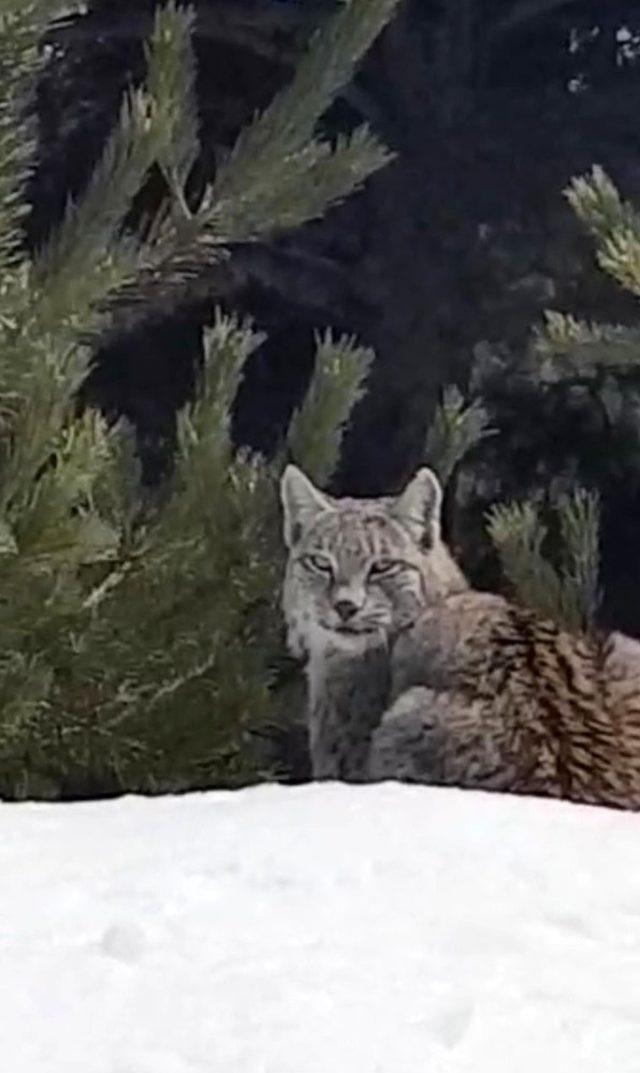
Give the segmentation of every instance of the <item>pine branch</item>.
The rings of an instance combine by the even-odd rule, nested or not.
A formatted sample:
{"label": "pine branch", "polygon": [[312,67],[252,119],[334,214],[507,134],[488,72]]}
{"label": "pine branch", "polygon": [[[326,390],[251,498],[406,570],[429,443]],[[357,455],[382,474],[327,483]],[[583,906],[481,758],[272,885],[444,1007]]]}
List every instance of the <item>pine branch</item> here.
{"label": "pine branch", "polygon": [[224,490],[233,471],[234,455],[230,434],[231,410],[247,359],[265,338],[262,334],[254,331],[249,322],[216,311],[215,324],[204,335],[204,365],[200,373],[196,397],[179,412],[177,424],[177,450],[171,498],[165,505],[157,526],[155,540],[159,548],[171,551],[177,542],[196,543],[202,539],[203,527],[209,535],[218,534],[220,550],[233,535],[232,519],[221,515],[219,504],[228,498]]}
{"label": "pine branch", "polygon": [[79,386],[87,375],[92,351],[78,340],[101,323],[99,307],[113,287],[134,276],[145,247],[137,240],[122,233],[123,221],[153,162],[160,157],[174,162],[177,175],[186,165],[193,146],[188,135],[190,128],[182,109],[191,106],[187,88],[192,77],[191,56],[187,44],[191,15],[172,5],[156,14],[156,29],[147,51],[153,95],[142,89],[130,91],[123,100],[120,116],[83,195],[68,206],[63,220],[33,263],[20,271],[19,286],[11,291],[12,312],[0,326],[0,396],[15,398],[10,439],[6,440],[1,500],[4,511],[11,505],[12,517],[28,501],[34,476],[56,446]]}
{"label": "pine branch", "polygon": [[[75,392],[89,365],[92,351],[82,341],[103,322],[109,289],[137,281],[141,265],[156,271],[158,285],[166,284],[164,254],[199,250],[202,207],[191,214],[183,191],[198,143],[193,94],[193,59],[188,38],[190,14],[172,4],[158,15],[148,53],[149,85],[126,96],[120,120],[90,182],[34,264],[17,264],[3,292],[0,353],[0,794],[45,796],[242,784],[264,774],[264,756],[256,753],[257,732],[278,723],[271,691],[281,624],[275,608],[284,552],[279,534],[277,465],[232,449],[229,416],[247,357],[262,339],[250,326],[220,313],[207,337],[195,398],[179,415],[176,462],[172,476],[152,506],[142,507],[134,445],[125,426],[109,431],[98,414],[76,415]],[[288,225],[347,193],[381,158],[376,142],[362,131],[330,149],[313,141],[314,122],[304,102],[290,102],[278,141],[291,149],[276,176],[280,189],[264,188],[265,227],[277,219]],[[347,416],[361,389],[372,356],[354,341],[319,338],[317,367],[309,398],[290,435],[322,476],[333,470]],[[122,222],[151,162],[159,162],[170,187],[166,205],[143,238],[125,235]],[[347,73],[348,46],[362,48],[375,27],[357,31],[349,19],[383,11],[383,0],[352,0],[342,20],[341,67],[323,76],[324,94]],[[250,236],[248,221],[259,215],[259,152],[227,205],[234,228]],[[225,253],[214,225],[216,205],[211,205],[210,254]],[[278,164],[275,146],[266,143],[262,162]],[[313,189],[296,191],[297,180]]]}
{"label": "pine branch", "polygon": [[[195,64],[190,37],[194,17],[191,7],[179,7],[172,1],[156,11],[152,36],[145,50],[148,71],[146,88],[132,89],[123,98],[118,123],[109,138],[85,191],[76,202],[69,203],[62,223],[35,262],[29,285],[29,302],[42,326],[49,328],[71,317],[76,331],[90,335],[100,322],[95,311],[106,312],[110,293],[131,283],[146,264],[157,258],[161,231],[169,226],[178,229],[189,223],[190,215],[184,195],[184,185],[199,149],[197,111],[195,96]],[[144,241],[123,232],[123,223],[154,162],[160,164],[172,195]]]}
{"label": "pine branch", "polygon": [[494,506],[487,514],[487,527],[488,533],[498,553],[504,575],[521,603],[538,611],[551,618],[555,618],[562,603],[562,581],[554,567],[544,557],[541,550],[548,531],[540,521],[537,509],[532,501],[516,502]]}
{"label": "pine branch", "polygon": [[119,545],[118,532],[95,512],[93,491],[110,462],[111,443],[104,419],[97,413],[89,411],[62,430],[45,469],[24,501],[12,501],[7,517],[14,520],[12,529],[20,554],[52,564],[54,560],[69,562],[91,562],[114,557]]}
{"label": "pine branch", "polygon": [[315,125],[351,76],[356,65],[392,15],[399,0],[351,0],[313,36],[291,82],[238,138],[235,147],[190,219],[177,222],[171,217],[160,230],[157,245],[135,282],[113,295],[113,308],[126,308],[130,314],[141,301],[178,303],[186,286],[222,257],[226,245],[266,237],[314,218],[330,205],[339,202],[391,159],[391,155],[365,127],[332,146],[314,139]]}
{"label": "pine branch", "polygon": [[315,367],[311,382],[301,408],[294,415],[289,427],[288,446],[292,457],[316,481],[326,483],[334,472],[338,460],[342,438],[352,409],[364,393],[366,380],[373,357],[373,351],[357,345],[354,339],[345,336],[335,341],[328,330],[325,335],[317,337]]}
{"label": "pine branch", "polygon": [[573,179],[565,193],[570,204],[578,217],[588,228],[596,240],[598,262],[601,268],[613,277],[622,287],[640,296],[640,215],[631,204],[622,200],[615,186],[601,167],[595,165],[590,174]]}
{"label": "pine branch", "polygon": [[590,173],[572,179],[564,193],[572,209],[597,240],[606,240],[616,229],[628,229],[640,234],[640,216],[635,208],[629,203],[623,201],[615,185],[601,166],[595,164]]}
{"label": "pine branch", "polygon": [[307,52],[299,64],[292,82],[278,94],[270,106],[240,136],[229,159],[216,178],[211,195],[212,203],[229,200],[242,194],[256,182],[263,186],[265,174],[278,167],[280,158],[299,153],[312,139],[316,124],[342,88],[351,79],[354,68],[370,47],[394,13],[398,0],[350,0],[312,36]]}
{"label": "pine branch", "polygon": [[216,242],[248,242],[265,235],[293,228],[315,218],[359,188],[372,173],[384,166],[392,159],[392,155],[366,127],[362,126],[349,136],[339,137],[333,147],[327,142],[313,141],[291,153],[274,158],[268,170],[261,173],[258,181],[240,197],[232,195],[215,199],[215,189],[211,194],[214,206],[210,226],[205,212],[203,226],[216,232]]}
{"label": "pine branch", "polygon": [[578,489],[572,496],[562,499],[557,507],[561,529],[562,564],[559,571],[548,561],[542,550],[548,531],[540,520],[537,506],[531,501],[494,506],[487,514],[487,531],[498,553],[503,572],[519,602],[575,632],[587,632],[594,627],[599,601],[598,573],[599,565],[599,508],[597,495]]}
{"label": "pine branch", "polygon": [[193,450],[202,450],[207,444],[215,453],[231,451],[229,435],[230,411],[238,389],[246,360],[264,340],[264,335],[254,331],[248,321],[241,322],[237,317],[226,316],[217,309],[213,327],[204,332],[204,363],[199,378],[198,390],[195,401],[184,407],[179,416],[178,428],[179,454],[189,467],[193,464]]}
{"label": "pine branch", "polygon": [[569,496],[563,498],[558,505],[564,564],[562,569],[564,619],[574,627],[587,632],[594,628],[597,613],[600,603],[599,578],[599,560],[600,508],[598,494],[578,489]]}
{"label": "pine branch", "polygon": [[152,100],[160,102],[170,131],[166,145],[160,149],[157,159],[172,193],[185,215],[189,215],[184,198],[184,187],[200,150],[199,137],[198,108],[196,93],[196,64],[192,43],[192,33],[196,15],[192,7],[178,6],[174,0],[170,0],[165,7],[157,9],[152,35],[145,49],[147,68],[147,90]]}
{"label": "pine branch", "polygon": [[40,48],[41,39],[48,23],[55,17],[61,17],[61,4],[43,0],[3,0],[0,4],[0,276],[6,284],[6,274],[19,260],[23,234],[22,230],[24,218],[29,210],[21,195],[32,170],[35,148],[34,118],[33,114],[36,80],[43,63],[43,54]]}
{"label": "pine branch", "polygon": [[534,342],[535,351],[543,360],[540,372],[542,379],[548,382],[575,376],[582,378],[596,376],[603,368],[621,373],[632,371],[637,367],[640,356],[640,328],[583,321],[569,315],[554,311],[546,311],[544,327],[535,331]]}
{"label": "pine branch", "polygon": [[640,295],[640,229],[632,228],[616,229],[605,241],[597,253],[597,259],[600,267],[610,275],[623,287],[635,295]]}
{"label": "pine branch", "polygon": [[428,433],[425,448],[425,460],[436,472],[443,486],[447,484],[455,468],[466,454],[482,440],[494,432],[490,427],[488,414],[481,401],[476,399],[467,405],[456,385],[445,388],[442,401],[435,412],[434,418]]}
{"label": "pine branch", "polygon": [[87,189],[77,203],[69,203],[62,223],[35,261],[31,285],[35,300],[35,312],[43,327],[55,326],[71,315],[81,328],[88,312],[117,285],[134,274],[137,264],[136,242],[118,235],[125,217],[151,166],[167,145],[169,132],[164,114],[142,90],[127,93],[122,103],[118,124],[109,139]]}
{"label": "pine branch", "polygon": [[218,204],[211,211],[202,209],[176,226],[173,219],[165,220],[152,255],[129,285],[118,289],[113,296],[111,306],[116,315],[122,312],[135,316],[135,306],[141,304],[167,307],[179,301],[187,289],[200,279],[208,281],[208,291],[215,293],[219,285],[211,269],[226,256],[226,245],[245,243],[290,229],[319,216],[357,190],[373,171],[387,163],[391,156],[366,127],[361,127],[348,137],[339,138],[334,148],[327,143],[312,143],[294,155],[283,157],[265,179],[264,185],[249,189],[243,197]]}
{"label": "pine branch", "polygon": [[[39,67],[38,46],[41,24],[32,5],[27,5],[18,13],[0,12],[0,272],[3,276],[15,263],[21,245],[23,220],[28,208],[22,200],[21,193],[31,171],[35,143],[32,122],[27,119],[34,74]],[[19,117],[29,124],[28,133],[20,130],[17,121]]]}
{"label": "pine branch", "polygon": [[[623,325],[594,323],[555,311],[546,311],[544,326],[534,333],[534,350],[541,359],[540,374],[543,381],[552,382],[568,378],[593,379],[605,371],[620,375],[635,371],[640,353],[640,329]],[[600,266],[627,290],[640,295],[640,213],[630,204],[622,200],[615,186],[601,167],[595,166],[589,174],[572,180],[565,193],[574,211],[595,239],[597,260]]]}

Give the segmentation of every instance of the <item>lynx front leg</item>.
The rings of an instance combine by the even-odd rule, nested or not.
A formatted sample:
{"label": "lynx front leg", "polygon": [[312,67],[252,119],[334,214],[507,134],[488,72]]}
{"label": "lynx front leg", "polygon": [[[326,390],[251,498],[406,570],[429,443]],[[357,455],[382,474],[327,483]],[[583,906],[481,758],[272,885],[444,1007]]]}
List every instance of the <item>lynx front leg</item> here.
{"label": "lynx front leg", "polygon": [[352,782],[367,781],[366,769],[372,732],[379,723],[388,703],[390,688],[389,658],[385,643],[368,643],[360,647],[335,645],[313,655],[308,666],[310,700],[308,714],[309,742],[313,779],[337,779]]}
{"label": "lynx front leg", "polygon": [[402,693],[384,715],[372,738],[368,762],[368,774],[372,781],[395,779],[402,781],[440,783],[444,781],[444,758],[447,748],[447,733],[445,723],[441,716],[442,695],[426,687],[416,686]]}
{"label": "lynx front leg", "polygon": [[403,692],[385,713],[372,738],[368,761],[368,777],[373,781],[392,780],[439,785],[453,785],[497,790],[507,786],[512,775],[496,741],[486,732],[477,706],[454,692],[434,690],[417,685]]}

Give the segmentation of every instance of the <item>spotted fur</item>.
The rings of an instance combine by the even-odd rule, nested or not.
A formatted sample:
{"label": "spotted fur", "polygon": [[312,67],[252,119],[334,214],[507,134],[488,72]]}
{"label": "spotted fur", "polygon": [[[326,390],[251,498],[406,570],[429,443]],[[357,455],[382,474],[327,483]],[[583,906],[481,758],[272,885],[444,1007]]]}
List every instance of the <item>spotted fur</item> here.
{"label": "spotted fur", "polygon": [[433,473],[422,468],[398,498],[334,499],[319,491],[296,467],[288,467],[282,482],[285,539],[290,550],[282,596],[291,650],[306,661],[308,681],[308,724],[313,777],[368,781],[388,778],[561,797],[580,802],[640,808],[640,644],[618,634],[602,637],[576,636],[501,597],[471,590],[440,537],[441,490]]}

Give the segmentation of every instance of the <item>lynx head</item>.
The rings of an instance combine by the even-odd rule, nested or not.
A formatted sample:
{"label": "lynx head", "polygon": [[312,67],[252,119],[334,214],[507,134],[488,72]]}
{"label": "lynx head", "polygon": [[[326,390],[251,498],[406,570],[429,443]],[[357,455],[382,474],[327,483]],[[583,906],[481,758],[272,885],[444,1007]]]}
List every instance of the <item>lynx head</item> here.
{"label": "lynx head", "polygon": [[420,469],[399,496],[374,499],[334,498],[318,490],[298,468],[288,465],[282,480],[281,489],[284,517],[284,537],[289,553],[283,595],[283,607],[288,627],[290,648],[295,655],[303,656],[315,648],[331,642],[354,647],[377,635],[391,635],[412,623],[427,604],[450,591],[465,587],[465,582],[440,537],[441,488],[436,477],[427,467]]}

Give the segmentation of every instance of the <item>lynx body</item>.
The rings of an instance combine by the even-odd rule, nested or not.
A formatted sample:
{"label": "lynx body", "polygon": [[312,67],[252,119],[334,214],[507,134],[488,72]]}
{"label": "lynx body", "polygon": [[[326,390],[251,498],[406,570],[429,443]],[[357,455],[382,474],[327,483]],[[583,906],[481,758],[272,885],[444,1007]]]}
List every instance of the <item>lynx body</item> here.
{"label": "lynx body", "polygon": [[619,635],[590,638],[574,635],[501,597],[472,590],[440,537],[441,490],[433,472],[423,467],[398,498],[334,499],[321,492],[292,465],[283,476],[284,536],[290,550],[282,598],[291,651],[307,661],[309,743],[314,777],[362,781],[392,779],[537,794],[629,808],[640,808],[640,644]]}

